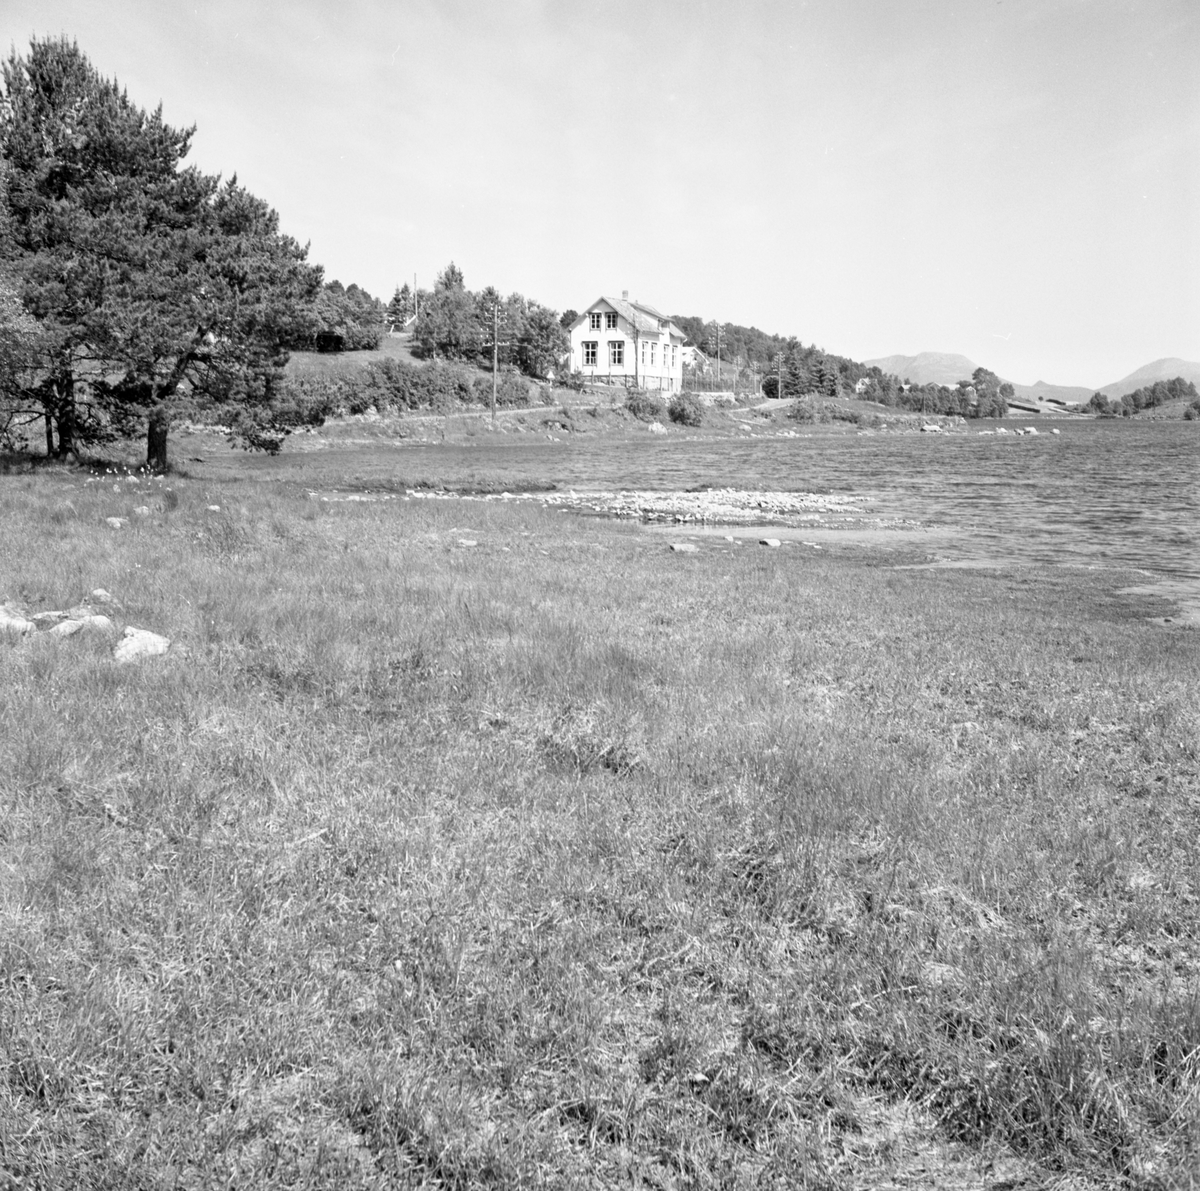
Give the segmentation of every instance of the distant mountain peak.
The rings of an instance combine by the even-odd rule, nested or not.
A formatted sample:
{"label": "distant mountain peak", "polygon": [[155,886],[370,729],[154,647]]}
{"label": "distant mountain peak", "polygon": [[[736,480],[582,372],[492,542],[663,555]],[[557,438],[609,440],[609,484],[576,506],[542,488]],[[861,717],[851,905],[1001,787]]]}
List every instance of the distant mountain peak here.
{"label": "distant mountain peak", "polygon": [[877,366],[883,371],[917,384],[955,385],[961,380],[969,379],[978,366],[968,358],[960,354],[939,352],[921,352],[914,356],[896,355],[864,361],[867,366]]}
{"label": "distant mountain peak", "polygon": [[1151,362],[1139,368],[1121,380],[1104,386],[1100,391],[1108,397],[1119,397],[1159,381],[1171,380],[1179,376],[1200,386],[1200,364],[1175,357],[1165,357]]}

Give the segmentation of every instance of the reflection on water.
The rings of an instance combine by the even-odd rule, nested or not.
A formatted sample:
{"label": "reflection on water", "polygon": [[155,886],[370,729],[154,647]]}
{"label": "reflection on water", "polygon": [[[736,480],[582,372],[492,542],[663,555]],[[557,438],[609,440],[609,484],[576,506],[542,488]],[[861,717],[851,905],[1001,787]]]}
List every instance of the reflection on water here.
{"label": "reflection on water", "polygon": [[1041,423],[1039,436],[979,435],[974,428],[946,436],[885,433],[740,440],[577,440],[561,443],[482,440],[480,445],[407,447],[392,453],[393,466],[408,479],[519,481],[537,479],[576,489],[685,489],[703,485],[855,494],[867,498],[865,514],[953,527],[963,556],[1018,561],[1132,566],[1191,581],[1200,579],[1200,423],[1079,420]]}

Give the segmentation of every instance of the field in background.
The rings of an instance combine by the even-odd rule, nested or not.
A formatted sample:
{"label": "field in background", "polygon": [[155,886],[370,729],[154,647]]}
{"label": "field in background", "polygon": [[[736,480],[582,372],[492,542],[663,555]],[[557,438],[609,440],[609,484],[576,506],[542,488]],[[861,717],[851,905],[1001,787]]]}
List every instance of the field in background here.
{"label": "field in background", "polygon": [[139,666],[115,667],[102,639],[0,639],[0,1163],[13,1186],[474,1186],[823,1187],[1033,1185],[1188,1187],[1200,1155],[1200,634],[1146,623],[1114,572],[895,571],[887,555],[713,544],[690,556],[628,527],[522,507],[441,501],[321,504],[273,484],[127,479],[69,471],[4,478],[0,595],[30,611],[66,607],[102,586],[123,604],[116,619],[165,634],[183,648]]}

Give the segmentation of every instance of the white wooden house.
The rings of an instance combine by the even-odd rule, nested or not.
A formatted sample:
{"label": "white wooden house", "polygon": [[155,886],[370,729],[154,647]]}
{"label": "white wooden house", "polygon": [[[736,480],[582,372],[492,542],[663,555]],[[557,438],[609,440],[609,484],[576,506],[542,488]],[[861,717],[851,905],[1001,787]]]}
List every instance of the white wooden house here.
{"label": "white wooden house", "polygon": [[591,304],[570,327],[571,367],[589,382],[679,392],[682,386],[684,332],[665,316],[646,304],[629,300],[626,290],[621,298],[601,297]]}

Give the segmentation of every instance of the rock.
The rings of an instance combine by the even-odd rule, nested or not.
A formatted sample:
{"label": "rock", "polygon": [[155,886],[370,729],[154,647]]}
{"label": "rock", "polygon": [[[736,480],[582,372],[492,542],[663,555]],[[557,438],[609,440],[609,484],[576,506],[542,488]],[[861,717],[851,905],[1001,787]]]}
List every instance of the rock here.
{"label": "rock", "polygon": [[0,606],[0,633],[20,636],[35,631],[36,627],[35,623],[14,610],[6,606]]}
{"label": "rock", "polygon": [[1034,427],[1025,427],[1023,432],[1027,435],[1033,435],[1035,436],[1039,434],[1039,431]]}
{"label": "rock", "polygon": [[70,613],[63,611],[52,610],[31,615],[29,619],[38,631],[47,631],[70,617]]}
{"label": "rock", "polygon": [[215,504],[206,506],[207,511],[214,512],[221,512],[221,506]]}
{"label": "rock", "polygon": [[670,543],[670,549],[672,552],[683,553],[698,553],[698,548],[695,544],[689,543]]}
{"label": "rock", "polygon": [[1057,428],[1052,428],[1049,432],[1053,435],[1060,435],[1061,431]]}
{"label": "rock", "polygon": [[62,637],[72,636],[81,631],[98,632],[108,635],[115,634],[116,626],[108,617],[101,614],[91,614],[80,617],[75,617],[62,621],[49,630],[50,635]]}
{"label": "rock", "polygon": [[782,546],[782,542],[780,539],[772,538],[764,538],[759,540],[759,545],[761,546],[773,548],[778,548]]}
{"label": "rock", "polygon": [[149,631],[127,626],[123,638],[114,649],[114,659],[119,665],[137,661],[145,658],[165,654],[171,645],[169,639]]}
{"label": "rock", "polygon": [[99,604],[114,607],[119,607],[119,601],[106,590],[102,588],[98,588],[92,590],[89,594],[91,600]]}
{"label": "rock", "polygon": [[940,425],[934,424],[923,424],[920,429],[922,433],[941,433],[942,429]]}
{"label": "rock", "polygon": [[458,546],[468,548],[477,546],[477,541],[472,539],[458,539]]}
{"label": "rock", "polygon": [[127,519],[113,516],[106,518],[105,521],[107,525],[114,529],[121,529],[128,523]]}
{"label": "rock", "polygon": [[138,517],[148,517],[151,511],[149,507],[144,505],[135,507],[133,511]]}
{"label": "rock", "polygon": [[651,434],[660,435],[665,435],[667,432],[665,425],[660,422],[655,421],[648,424],[647,429]]}

